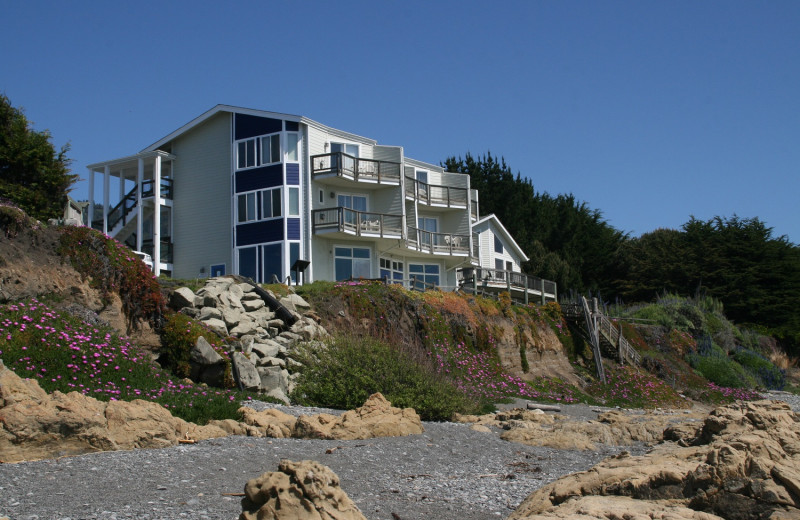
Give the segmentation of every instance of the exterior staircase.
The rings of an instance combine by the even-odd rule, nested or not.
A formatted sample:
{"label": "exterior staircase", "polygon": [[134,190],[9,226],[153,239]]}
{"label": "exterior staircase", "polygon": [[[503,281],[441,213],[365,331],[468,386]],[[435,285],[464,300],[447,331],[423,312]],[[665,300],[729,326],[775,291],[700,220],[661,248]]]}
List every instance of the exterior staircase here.
{"label": "exterior staircase", "polygon": [[591,344],[597,367],[598,378],[605,383],[605,375],[602,362],[603,352],[608,357],[616,357],[620,363],[626,363],[636,366],[641,365],[641,356],[623,336],[620,329],[616,327],[612,321],[600,311],[596,299],[594,299],[591,306],[584,296],[579,302],[566,304],[562,304],[562,311],[565,318],[585,330],[585,335]]}

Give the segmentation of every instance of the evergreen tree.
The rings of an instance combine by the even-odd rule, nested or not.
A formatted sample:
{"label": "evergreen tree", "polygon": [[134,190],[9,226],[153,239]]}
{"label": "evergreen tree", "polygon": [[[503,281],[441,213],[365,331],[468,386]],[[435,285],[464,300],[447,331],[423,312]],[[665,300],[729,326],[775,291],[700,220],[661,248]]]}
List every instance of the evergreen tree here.
{"label": "evergreen tree", "polygon": [[21,109],[13,107],[5,95],[0,94],[0,197],[9,199],[28,213],[31,217],[42,220],[59,217],[63,212],[70,186],[77,180],[77,176],[69,173],[69,159],[65,156],[69,148],[66,144],[58,151],[53,147],[49,131],[34,131]]}

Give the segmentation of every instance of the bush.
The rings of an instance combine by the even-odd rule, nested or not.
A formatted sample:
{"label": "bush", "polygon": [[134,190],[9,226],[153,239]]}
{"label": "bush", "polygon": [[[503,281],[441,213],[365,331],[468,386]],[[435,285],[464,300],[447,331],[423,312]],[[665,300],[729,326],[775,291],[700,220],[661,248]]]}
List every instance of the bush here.
{"label": "bush", "polygon": [[750,375],[756,379],[761,387],[769,389],[780,390],[784,388],[786,383],[785,376],[785,372],[777,367],[767,359],[758,353],[752,350],[742,348],[737,350],[733,355],[733,359],[743,367]]}
{"label": "bush", "polygon": [[449,381],[428,371],[385,343],[368,337],[355,338],[346,336],[336,336],[323,347],[308,347],[300,354],[300,361],[304,364],[291,399],[303,405],[350,409],[361,406],[372,393],[380,392],[396,407],[413,407],[424,420],[449,420],[454,413],[476,413],[480,403],[472,402]]}
{"label": "bush", "polygon": [[59,254],[70,260],[74,268],[85,277],[90,278],[92,287],[98,288],[105,303],[108,303],[111,293],[115,292],[119,294],[129,325],[135,328],[140,320],[154,321],[163,311],[165,307],[158,282],[146,265],[127,247],[95,230],[85,227],[68,227],[63,228],[58,250]]}
{"label": "bush", "polygon": [[738,388],[750,388],[756,386],[756,380],[735,361],[729,358],[721,348],[713,344],[711,349],[704,353],[697,353],[689,356],[689,361],[692,367],[700,372],[703,377],[721,387]]}
{"label": "bush", "polygon": [[232,375],[230,358],[228,353],[221,343],[219,336],[209,330],[199,322],[192,321],[188,316],[178,313],[171,313],[166,319],[160,332],[162,347],[159,361],[163,367],[171,371],[179,377],[186,378],[190,376],[191,369],[189,361],[191,351],[200,336],[205,338],[218,354],[222,356],[226,363],[223,387],[232,389],[235,385]]}

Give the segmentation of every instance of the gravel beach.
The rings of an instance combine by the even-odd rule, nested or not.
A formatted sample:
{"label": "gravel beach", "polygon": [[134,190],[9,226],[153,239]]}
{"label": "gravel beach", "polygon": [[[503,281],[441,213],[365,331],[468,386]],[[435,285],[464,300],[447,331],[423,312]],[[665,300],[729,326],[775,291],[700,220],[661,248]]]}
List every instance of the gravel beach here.
{"label": "gravel beach", "polygon": [[[645,452],[645,447],[606,447],[596,452],[563,450],[526,446],[501,440],[497,435],[472,431],[468,425],[451,423],[424,423],[426,433],[405,437],[347,441],[254,438],[235,436],[161,449],[109,452],[15,464],[0,464],[0,514],[15,520],[50,519],[236,519],[241,511],[239,496],[247,480],[276,469],[281,459],[313,459],[330,467],[340,478],[342,487],[370,520],[432,518],[447,520],[477,520],[504,518],[532,491],[566,474],[587,469],[604,458],[624,450],[636,454]],[[596,415],[596,409],[581,405],[569,405],[562,408],[562,413],[588,419]],[[788,401],[797,412],[800,401],[792,394],[772,393],[769,397]],[[281,407],[286,413],[311,414],[329,410]]]}

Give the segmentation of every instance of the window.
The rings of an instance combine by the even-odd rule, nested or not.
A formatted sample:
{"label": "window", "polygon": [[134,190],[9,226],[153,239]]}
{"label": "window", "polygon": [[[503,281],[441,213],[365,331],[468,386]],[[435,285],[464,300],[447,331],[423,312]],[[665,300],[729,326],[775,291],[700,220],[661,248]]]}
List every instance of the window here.
{"label": "window", "polygon": [[296,275],[295,271],[291,271],[292,267],[299,258],[300,260],[300,243],[296,242],[290,242],[289,245],[290,254],[289,257],[289,264],[290,274],[292,281],[297,282],[295,275]]}
{"label": "window", "polygon": [[253,192],[249,193],[238,195],[238,222],[248,222],[257,220],[256,206],[257,192]]}
{"label": "window", "polygon": [[355,172],[355,160],[359,155],[359,145],[331,142],[331,169],[335,171],[338,170],[351,173]]}
{"label": "window", "polygon": [[276,133],[271,135],[239,141],[237,144],[237,170],[281,162],[280,134]]}
{"label": "window", "polygon": [[357,225],[357,212],[367,212],[367,196],[339,194],[338,197],[338,206],[355,211],[344,211],[344,222],[352,226]]}
{"label": "window", "polygon": [[370,250],[366,248],[335,247],[334,261],[335,263],[335,276],[336,280],[342,280],[362,278],[369,278],[371,270],[370,267]]}
{"label": "window", "polygon": [[280,134],[274,134],[260,138],[261,142],[261,159],[260,164],[269,164],[276,163],[281,161],[280,154]]}
{"label": "window", "polygon": [[283,243],[272,243],[274,244],[261,245],[248,247],[238,248],[238,269],[240,275],[251,278],[258,283],[270,283],[274,276],[285,282],[284,271]]}
{"label": "window", "polygon": [[319,192],[319,202],[320,204],[324,204],[324,191],[320,189]]}
{"label": "window", "polygon": [[298,149],[298,145],[299,137],[297,133],[287,133],[287,140],[286,152],[287,156],[285,160],[294,162],[298,161],[299,154]]}
{"label": "window", "polygon": [[503,271],[504,263],[502,259],[495,259],[495,267],[496,271],[494,274],[495,278],[499,279],[500,280],[505,280],[505,274]]}
{"label": "window", "polygon": [[417,284],[421,284],[439,286],[440,284],[440,266],[437,264],[409,264],[409,274],[412,279],[416,278]]}
{"label": "window", "polygon": [[504,249],[503,244],[499,237],[496,235],[494,235],[494,249],[496,253],[504,254]]}
{"label": "window", "polygon": [[226,272],[226,265],[224,264],[216,264],[210,266],[210,275],[211,277],[215,277],[224,276]]}
{"label": "window", "polygon": [[290,187],[288,192],[289,196],[288,209],[288,216],[299,216],[299,188],[294,187]]}
{"label": "window", "polygon": [[261,219],[267,219],[281,216],[281,187],[268,190],[263,190],[261,193],[262,210]]}
{"label": "window", "polygon": [[380,258],[380,278],[387,279],[392,283],[402,283],[404,271],[403,270],[404,267],[403,262],[394,261],[387,258]]}
{"label": "window", "polygon": [[239,274],[245,277],[248,277],[255,281],[258,281],[257,272],[257,247],[249,247],[247,248],[241,248],[238,250],[239,258]]}
{"label": "window", "polygon": [[281,187],[247,193],[238,195],[237,212],[237,223],[250,222],[278,217],[282,216],[282,188]]}
{"label": "window", "polygon": [[437,233],[438,229],[438,219],[431,217],[418,217],[418,226],[420,230],[419,235],[419,239],[420,243],[426,246],[431,246],[431,244],[438,245],[439,237]]}
{"label": "window", "polygon": [[250,139],[248,140],[239,142],[237,146],[237,168],[242,169],[256,166],[256,156],[255,149],[256,139]]}

